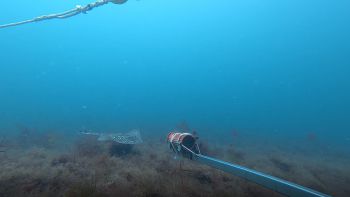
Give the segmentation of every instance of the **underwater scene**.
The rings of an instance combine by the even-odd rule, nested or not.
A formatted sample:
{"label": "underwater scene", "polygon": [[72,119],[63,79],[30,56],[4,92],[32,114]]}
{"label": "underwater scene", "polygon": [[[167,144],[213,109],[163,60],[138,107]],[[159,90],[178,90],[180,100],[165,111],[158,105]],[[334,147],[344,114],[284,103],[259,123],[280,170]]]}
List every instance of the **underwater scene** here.
{"label": "underwater scene", "polygon": [[215,1],[201,0],[108,0],[34,1],[16,0],[3,2],[0,8],[0,197],[233,197],[271,197],[286,196],[297,197],[350,196],[350,1],[306,0],[219,0]]}

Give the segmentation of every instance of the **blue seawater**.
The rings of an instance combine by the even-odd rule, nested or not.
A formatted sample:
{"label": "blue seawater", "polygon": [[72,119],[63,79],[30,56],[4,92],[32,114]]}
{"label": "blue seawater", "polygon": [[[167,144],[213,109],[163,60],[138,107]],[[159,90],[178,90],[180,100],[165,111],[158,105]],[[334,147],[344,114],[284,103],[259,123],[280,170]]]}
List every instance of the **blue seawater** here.
{"label": "blue seawater", "polygon": [[[73,136],[83,129],[99,132],[108,131],[127,131],[135,128],[140,129],[144,138],[165,139],[167,132],[182,126],[197,132],[200,137],[213,144],[233,144],[246,148],[257,146],[289,150],[298,155],[308,154],[322,158],[346,157],[350,151],[350,1],[306,0],[219,0],[215,1],[197,0],[162,0],[130,0],[122,5],[109,4],[67,19],[57,19],[14,27],[0,29],[0,133],[4,136],[16,136],[20,128],[27,127],[40,131],[56,131],[68,136]],[[63,1],[34,0],[3,1],[0,8],[0,24],[20,21],[47,14],[65,11],[91,2],[87,0]]]}

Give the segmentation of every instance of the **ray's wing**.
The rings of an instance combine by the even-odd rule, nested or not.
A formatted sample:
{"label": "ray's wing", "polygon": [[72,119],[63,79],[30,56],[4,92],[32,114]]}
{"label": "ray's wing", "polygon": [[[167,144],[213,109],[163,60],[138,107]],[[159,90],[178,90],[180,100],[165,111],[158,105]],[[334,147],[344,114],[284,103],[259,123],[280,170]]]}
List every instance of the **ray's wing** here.
{"label": "ray's wing", "polygon": [[97,140],[100,141],[106,141],[113,140],[113,139],[110,135],[106,134],[100,134]]}
{"label": "ray's wing", "polygon": [[98,137],[97,140],[100,141],[107,141],[111,140],[122,144],[138,144],[143,143],[143,141],[141,137],[140,132],[140,131],[135,129],[127,133],[121,133],[109,134],[97,133],[81,131],[80,133],[86,135],[93,135]]}
{"label": "ray's wing", "polygon": [[143,141],[140,134],[139,130],[134,129],[134,130],[131,131],[127,133],[123,134],[114,134],[112,138],[113,138],[113,141],[124,144],[139,144],[143,142]]}
{"label": "ray's wing", "polygon": [[101,134],[100,133],[96,133],[87,131],[81,131],[78,133],[85,135],[89,135],[100,136]]}

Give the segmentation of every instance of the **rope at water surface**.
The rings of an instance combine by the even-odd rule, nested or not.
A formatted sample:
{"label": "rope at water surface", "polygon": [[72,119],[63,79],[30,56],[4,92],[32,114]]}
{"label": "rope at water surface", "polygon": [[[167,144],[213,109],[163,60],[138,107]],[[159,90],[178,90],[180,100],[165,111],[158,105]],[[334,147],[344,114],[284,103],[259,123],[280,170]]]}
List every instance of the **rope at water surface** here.
{"label": "rope at water surface", "polygon": [[82,13],[87,14],[87,12],[92,10],[93,9],[107,4],[111,2],[117,4],[122,4],[126,2],[128,0],[98,0],[98,1],[91,3],[88,4],[84,6],[78,5],[75,8],[61,13],[51,14],[41,16],[31,19],[18,22],[11,23],[2,25],[0,25],[0,29],[2,28],[6,28],[31,23],[47,20],[54,19],[63,19],[78,15]]}

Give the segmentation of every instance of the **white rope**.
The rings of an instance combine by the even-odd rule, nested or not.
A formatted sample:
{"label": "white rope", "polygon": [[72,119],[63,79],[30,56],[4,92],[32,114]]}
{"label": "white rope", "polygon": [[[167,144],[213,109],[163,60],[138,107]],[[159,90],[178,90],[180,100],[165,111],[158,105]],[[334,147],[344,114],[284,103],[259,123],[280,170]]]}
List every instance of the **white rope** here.
{"label": "white rope", "polygon": [[86,14],[87,12],[92,10],[92,9],[109,3],[110,2],[115,2],[112,0],[98,0],[98,1],[91,3],[85,6],[83,6],[77,5],[75,9],[69,10],[61,13],[45,15],[41,16],[28,20],[12,23],[7,24],[3,25],[0,25],[0,29],[14,26],[22,25],[24,24],[37,22],[52,19],[63,19],[71,17],[82,13]]}

